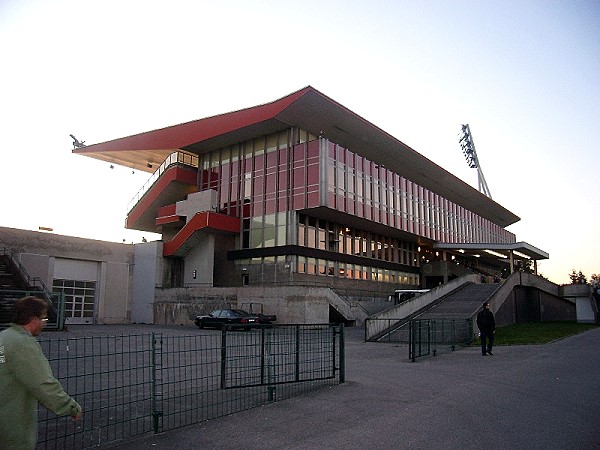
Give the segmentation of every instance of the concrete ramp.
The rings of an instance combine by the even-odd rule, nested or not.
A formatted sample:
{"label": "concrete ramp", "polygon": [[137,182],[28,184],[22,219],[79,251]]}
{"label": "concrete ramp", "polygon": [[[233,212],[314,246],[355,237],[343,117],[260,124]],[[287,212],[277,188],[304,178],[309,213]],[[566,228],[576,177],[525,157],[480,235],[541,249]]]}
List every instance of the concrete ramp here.
{"label": "concrete ramp", "polygon": [[[414,313],[400,320],[389,322],[389,326],[377,335],[371,337],[367,336],[367,340],[377,341],[380,340],[390,340],[396,342],[409,342],[409,333],[408,322],[413,319],[437,319],[445,321],[455,319],[460,322],[469,321],[481,308],[484,301],[489,301],[500,286],[500,284],[478,284],[472,281],[467,281],[463,280],[463,283],[450,292],[438,297]],[[378,321],[381,326],[386,322]],[[372,328],[367,325],[367,329]]]}
{"label": "concrete ramp", "polygon": [[470,274],[459,278],[437,287],[425,293],[410,299],[379,313],[369,316],[365,322],[365,337],[367,341],[377,340],[381,337],[389,334],[390,330],[394,330],[410,319],[428,310],[449,295],[469,284],[476,284],[480,277],[475,274]]}
{"label": "concrete ramp", "polygon": [[[413,319],[462,319],[474,321],[484,301],[489,302],[498,327],[510,325],[515,323],[557,321],[596,321],[597,311],[594,300],[590,303],[589,294],[579,297],[579,292],[571,293],[571,289],[559,286],[541,277],[529,273],[514,272],[502,284],[490,283],[481,283],[480,277],[464,276],[378,314],[370,316],[365,322],[365,338],[369,341],[389,339],[394,335],[407,332],[403,326]],[[474,335],[477,331],[476,326],[472,326]]]}
{"label": "concrete ramp", "polygon": [[444,297],[441,302],[436,304],[422,313],[414,317],[419,319],[440,318],[470,319],[480,309],[484,301],[488,301],[500,286],[500,284],[481,284],[467,283],[459,289]]}

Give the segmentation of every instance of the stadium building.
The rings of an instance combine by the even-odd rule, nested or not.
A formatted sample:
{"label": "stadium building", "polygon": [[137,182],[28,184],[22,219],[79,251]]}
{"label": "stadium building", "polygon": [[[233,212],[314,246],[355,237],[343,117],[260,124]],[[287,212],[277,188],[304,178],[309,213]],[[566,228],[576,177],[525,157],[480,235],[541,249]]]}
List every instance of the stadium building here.
{"label": "stadium building", "polygon": [[[152,174],[132,201],[126,219],[126,228],[162,234],[162,239],[123,249],[128,272],[119,276],[123,300],[108,294],[99,301],[98,292],[113,292],[117,285],[108,281],[106,267],[120,267],[104,256],[114,252],[99,251],[82,259],[95,266],[95,292],[89,294],[88,316],[101,323],[99,305],[127,306],[122,318],[111,316],[110,322],[191,323],[195,314],[208,312],[214,307],[260,303],[288,323],[334,322],[359,323],[370,315],[389,308],[390,296],[398,289],[436,288],[468,275],[491,283],[505,279],[521,265],[537,272],[537,261],[548,258],[548,253],[517,239],[506,227],[520,220],[518,216],[382,130],[310,86],[266,104],[88,146],[77,145],[73,153]],[[56,284],[52,269],[55,260],[69,265],[69,283],[90,280],[64,245],[54,257],[50,248],[41,265],[39,256],[34,272],[41,273],[49,286]],[[15,260],[23,261],[45,252],[37,247],[29,252],[26,247],[40,238],[16,234],[3,244],[16,254]]]}
{"label": "stadium building", "polygon": [[548,254],[515,238],[506,228],[520,219],[513,213],[356,114],[310,86],[270,103],[73,150],[78,154],[153,173],[133,201],[125,223],[128,228],[163,234],[162,258],[168,263],[163,286],[228,286],[307,283],[344,285],[345,280],[383,283],[400,287],[434,287],[468,271],[499,277],[513,270],[516,261],[547,259]]}

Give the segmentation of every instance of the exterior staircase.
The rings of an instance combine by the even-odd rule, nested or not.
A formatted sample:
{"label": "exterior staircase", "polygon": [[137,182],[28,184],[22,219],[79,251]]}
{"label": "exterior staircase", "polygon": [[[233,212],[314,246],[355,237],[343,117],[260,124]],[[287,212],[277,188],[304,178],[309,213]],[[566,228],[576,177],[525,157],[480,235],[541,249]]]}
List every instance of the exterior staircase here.
{"label": "exterior staircase", "polygon": [[444,297],[430,307],[426,308],[402,322],[390,336],[395,341],[409,342],[409,332],[408,321],[414,319],[436,319],[440,323],[440,327],[453,327],[456,333],[461,336],[461,341],[468,340],[475,325],[471,321],[481,308],[483,303],[489,300],[492,295],[499,289],[501,283],[483,284],[468,283],[450,294]]}
{"label": "exterior staircase", "polygon": [[415,317],[419,319],[441,318],[468,319],[472,317],[482,306],[483,302],[487,301],[494,292],[500,287],[500,283],[482,284],[478,284],[468,283],[461,288],[448,295],[439,303]]}
{"label": "exterior staircase", "polygon": [[5,248],[0,248],[0,328],[6,327],[11,321],[14,302],[20,298],[30,295],[41,298],[47,301],[50,306],[48,310],[49,321],[48,328],[61,328],[65,321],[57,311],[56,306],[56,294],[52,294],[47,288],[41,279],[37,277],[31,277],[20,263],[15,260],[11,252]]}

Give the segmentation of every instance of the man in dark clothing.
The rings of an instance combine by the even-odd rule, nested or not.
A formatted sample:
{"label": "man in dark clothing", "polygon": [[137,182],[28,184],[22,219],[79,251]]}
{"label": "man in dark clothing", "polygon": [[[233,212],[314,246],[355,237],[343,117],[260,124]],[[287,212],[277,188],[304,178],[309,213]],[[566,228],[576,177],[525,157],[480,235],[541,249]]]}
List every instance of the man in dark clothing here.
{"label": "man in dark clothing", "polygon": [[489,303],[483,303],[483,309],[477,314],[477,325],[480,331],[480,335],[482,352],[482,356],[493,355],[492,350],[494,339],[495,327],[495,321],[493,313],[489,309]]}

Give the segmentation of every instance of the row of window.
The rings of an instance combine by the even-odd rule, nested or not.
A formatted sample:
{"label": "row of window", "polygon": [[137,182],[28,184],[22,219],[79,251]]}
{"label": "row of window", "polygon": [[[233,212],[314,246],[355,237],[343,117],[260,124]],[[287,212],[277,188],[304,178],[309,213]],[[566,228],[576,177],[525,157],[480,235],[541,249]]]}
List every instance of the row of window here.
{"label": "row of window", "polygon": [[245,218],[267,216],[280,212],[320,206],[320,189],[328,189],[327,206],[345,212],[441,242],[514,242],[514,235],[503,228],[355,153],[333,143],[328,142],[327,180],[320,180],[319,161],[320,139],[296,128],[291,129],[215,151],[202,156],[201,188],[217,190],[220,201],[220,210],[227,214]]}
{"label": "row of window", "polygon": [[241,243],[241,248],[262,248],[286,245],[286,228],[287,222],[285,213],[278,213],[244,219],[242,220]]}
{"label": "row of window", "polygon": [[217,190],[221,212],[238,217],[252,217],[294,209],[301,209],[309,206],[318,206],[319,196],[319,142],[316,137],[296,128],[290,129],[250,141],[221,149],[202,156],[200,188]]}
{"label": "row of window", "polygon": [[246,260],[239,260],[235,263],[240,266],[247,265],[281,264],[289,265],[292,271],[302,274],[306,274],[319,276],[334,277],[361,280],[367,280],[415,286],[419,285],[419,274],[380,268],[364,265],[346,263],[324,259],[320,259],[301,256],[272,256],[270,257],[253,258]]}
{"label": "row of window", "polygon": [[297,272],[314,275],[327,276],[333,276],[341,278],[345,278],[361,280],[367,280],[410,285],[419,286],[419,275],[416,274],[361,265],[352,264],[313,258],[297,256]]}
{"label": "row of window", "polygon": [[301,214],[299,218],[298,233],[298,245],[323,250],[381,260],[413,266],[419,266],[417,244],[399,240],[391,237],[340,225],[335,223]]}
{"label": "row of window", "polygon": [[336,144],[328,142],[327,174],[328,206],[332,208],[442,242],[496,242],[503,243],[516,241],[514,235],[503,228],[381,166]]}

